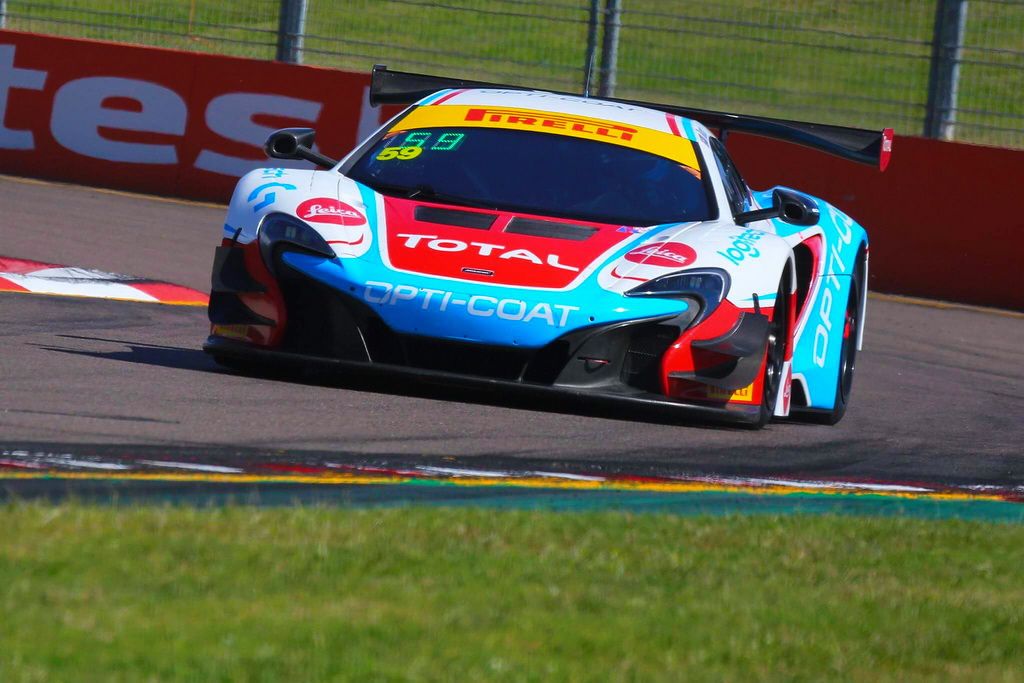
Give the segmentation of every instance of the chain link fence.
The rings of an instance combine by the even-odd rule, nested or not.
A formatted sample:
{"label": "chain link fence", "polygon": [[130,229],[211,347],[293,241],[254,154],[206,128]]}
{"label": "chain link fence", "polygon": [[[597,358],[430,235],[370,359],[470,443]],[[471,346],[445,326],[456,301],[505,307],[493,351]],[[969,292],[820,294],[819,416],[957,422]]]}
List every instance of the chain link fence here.
{"label": "chain link fence", "polygon": [[971,0],[967,5],[964,36],[960,58],[959,98],[956,109],[955,139],[974,140],[1016,147],[1024,147],[1024,3],[1020,0]]}
{"label": "chain link fence", "polygon": [[213,2],[202,0],[0,0],[0,7],[4,7],[3,25],[9,29],[95,39],[137,43],[178,49],[207,51],[257,58],[274,58],[278,34],[278,22],[281,0],[246,0],[242,2]]}
{"label": "chain link fence", "polygon": [[266,59],[281,59],[361,71],[383,62],[392,68],[582,92],[587,63],[593,55],[596,77],[592,92],[707,108],[864,127],[894,126],[900,132],[1012,147],[1024,147],[1024,0],[847,0],[780,0],[774,3],[753,3],[746,0],[361,0],[236,0],[230,3],[213,0],[0,0],[0,17],[7,28],[215,52]]}

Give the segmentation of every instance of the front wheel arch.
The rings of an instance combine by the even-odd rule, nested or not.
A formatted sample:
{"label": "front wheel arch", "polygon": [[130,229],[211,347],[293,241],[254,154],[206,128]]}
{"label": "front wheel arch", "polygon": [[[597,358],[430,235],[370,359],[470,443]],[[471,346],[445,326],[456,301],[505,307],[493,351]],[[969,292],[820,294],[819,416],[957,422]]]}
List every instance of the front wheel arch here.
{"label": "front wheel arch", "polygon": [[791,302],[793,274],[791,259],[780,275],[763,361],[761,401],[757,418],[749,427],[756,429],[762,428],[770,422],[774,414],[780,392],[787,391],[787,364],[792,346],[792,319]]}

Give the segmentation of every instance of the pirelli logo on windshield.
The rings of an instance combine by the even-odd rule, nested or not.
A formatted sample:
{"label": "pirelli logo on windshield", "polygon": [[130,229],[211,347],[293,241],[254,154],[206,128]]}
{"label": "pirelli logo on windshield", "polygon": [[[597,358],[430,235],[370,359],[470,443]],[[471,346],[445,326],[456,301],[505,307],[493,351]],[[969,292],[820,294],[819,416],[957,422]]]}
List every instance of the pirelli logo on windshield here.
{"label": "pirelli logo on windshield", "polygon": [[670,132],[573,114],[519,108],[481,105],[456,105],[442,104],[434,106],[429,105],[416,108],[396,124],[392,132],[422,129],[495,128],[532,131],[599,141],[652,153],[675,161],[693,169],[699,169],[693,142]]}
{"label": "pirelli logo on windshield", "polygon": [[618,124],[573,116],[524,110],[476,108],[470,108],[465,116],[465,121],[470,122],[486,121],[493,123],[505,123],[515,125],[573,131],[584,134],[614,138],[630,142],[639,131],[639,129]]}

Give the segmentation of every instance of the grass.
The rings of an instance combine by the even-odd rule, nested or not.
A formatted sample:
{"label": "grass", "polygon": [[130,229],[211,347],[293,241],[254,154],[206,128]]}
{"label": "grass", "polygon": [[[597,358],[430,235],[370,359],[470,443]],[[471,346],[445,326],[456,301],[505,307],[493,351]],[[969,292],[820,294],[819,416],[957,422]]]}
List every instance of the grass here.
{"label": "grass", "polygon": [[[867,127],[896,126],[900,132],[919,135],[923,127],[935,0],[909,2],[800,0],[771,6],[756,0],[681,3],[658,0],[624,0],[616,95],[719,109]],[[530,3],[519,0],[454,0],[434,4],[425,0],[309,0],[305,61],[310,63],[366,72],[373,63],[386,63],[392,67],[573,90],[581,87],[589,3],[584,0]],[[13,28],[219,52],[270,59],[275,53],[278,0],[159,2],[128,3],[124,0],[8,0],[9,26]],[[959,98],[958,139],[1024,148],[1024,5],[977,0],[969,6]]]}
{"label": "grass", "polygon": [[7,504],[0,511],[0,681],[550,680],[1022,680],[1024,670],[1024,526],[975,522],[805,516],[700,518],[649,514],[492,511],[475,509],[181,508]]}

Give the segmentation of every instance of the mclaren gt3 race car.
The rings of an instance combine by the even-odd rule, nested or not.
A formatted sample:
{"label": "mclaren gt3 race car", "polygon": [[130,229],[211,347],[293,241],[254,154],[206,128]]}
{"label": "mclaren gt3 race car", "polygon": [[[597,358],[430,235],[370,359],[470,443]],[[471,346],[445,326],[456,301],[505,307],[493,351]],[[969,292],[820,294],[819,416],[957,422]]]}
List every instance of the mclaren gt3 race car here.
{"label": "mclaren gt3 race car", "polygon": [[371,102],[410,105],[339,162],[314,151],[312,129],[286,129],[272,134],[265,149],[272,158],[310,160],[323,169],[263,168],[241,177],[230,203],[221,246],[216,252],[209,309],[212,331],[204,348],[222,365],[255,367],[273,361],[379,370],[448,381],[478,383],[655,406],[757,426],[793,414],[835,424],[846,410],[863,329],[868,267],[868,235],[853,219],[821,199],[782,186],[758,193],[749,190],[721,140],[730,129],[786,140],[884,168],[891,148],[891,130],[871,131],[534,90],[403,73],[374,68]]}

